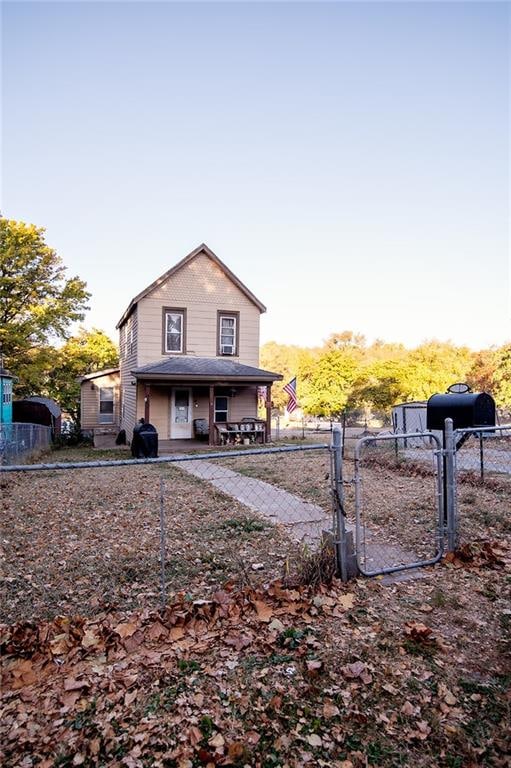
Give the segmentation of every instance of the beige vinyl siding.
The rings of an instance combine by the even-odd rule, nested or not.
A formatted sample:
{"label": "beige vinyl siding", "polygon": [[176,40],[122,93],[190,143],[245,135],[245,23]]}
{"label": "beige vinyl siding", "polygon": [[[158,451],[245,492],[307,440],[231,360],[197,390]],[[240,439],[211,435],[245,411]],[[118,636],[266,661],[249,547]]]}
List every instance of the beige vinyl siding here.
{"label": "beige vinyl siding", "polygon": [[244,417],[257,417],[257,402],[256,398],[257,392],[257,388],[245,388],[237,390],[237,393],[235,397],[229,398],[229,421],[240,421]]}
{"label": "beige vinyl siding", "polygon": [[[129,372],[137,367],[138,325],[138,317],[137,306],[134,311],[119,330],[121,358],[120,365],[121,387],[124,398],[124,416],[121,418],[120,425],[126,432],[127,439],[130,443],[135,424],[137,420],[136,405],[136,393],[137,387],[132,385],[131,382],[135,378]],[[128,347],[128,333],[130,326],[132,330],[133,339],[131,351]]]}
{"label": "beige vinyl siding", "polygon": [[[257,399],[256,401],[257,389],[254,387],[241,388],[237,387],[237,391],[235,397],[228,397],[228,421],[239,421],[245,417],[251,417],[255,418],[257,414]],[[194,390],[192,401],[193,412],[192,419],[201,418],[209,419],[209,393],[202,390]],[[193,404],[197,402],[197,407]]]}
{"label": "beige vinyl siding", "polygon": [[209,388],[204,388],[198,389],[194,388],[192,391],[192,421],[195,419],[203,418],[209,421]]}
{"label": "beige vinyl siding", "polygon": [[[150,386],[150,422],[156,429],[158,433],[159,439],[169,439],[170,410],[170,388],[162,387]],[[137,410],[137,419],[144,416],[145,408],[145,388],[143,382],[138,387]]]}
{"label": "beige vinyl siding", "polygon": [[[83,430],[112,428],[118,428],[120,421],[120,383],[119,374],[106,374],[106,375],[88,379],[81,384],[81,425]],[[114,405],[113,422],[106,424],[100,422],[99,418],[100,396],[100,387],[112,387],[114,390]]]}
{"label": "beige vinyl siding", "polygon": [[215,357],[217,353],[217,310],[240,312],[240,332],[238,353],[233,359],[248,365],[259,366],[259,333],[260,311],[235,284],[230,281],[219,267],[204,254],[200,255],[169,278],[166,283],[156,288],[138,303],[138,324],[143,331],[140,335],[138,350],[138,366],[165,359],[166,355],[162,353],[163,307],[186,308],[186,354],[201,357]]}

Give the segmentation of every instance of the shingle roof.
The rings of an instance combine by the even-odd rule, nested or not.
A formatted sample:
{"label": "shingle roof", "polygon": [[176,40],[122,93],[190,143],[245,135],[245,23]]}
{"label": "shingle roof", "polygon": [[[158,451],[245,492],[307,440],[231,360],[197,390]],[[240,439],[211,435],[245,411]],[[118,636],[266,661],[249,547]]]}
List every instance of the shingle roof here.
{"label": "shingle roof", "polygon": [[78,378],[78,381],[82,382],[103,376],[118,373],[120,372],[119,366],[115,368],[110,368],[92,372],[83,376]]}
{"label": "shingle roof", "polygon": [[254,382],[270,382],[282,379],[280,374],[268,371],[239,363],[232,360],[184,356],[174,356],[162,361],[149,364],[132,370],[131,373],[138,379],[160,378],[165,379],[175,378],[181,380],[185,378],[192,380],[242,380]]}

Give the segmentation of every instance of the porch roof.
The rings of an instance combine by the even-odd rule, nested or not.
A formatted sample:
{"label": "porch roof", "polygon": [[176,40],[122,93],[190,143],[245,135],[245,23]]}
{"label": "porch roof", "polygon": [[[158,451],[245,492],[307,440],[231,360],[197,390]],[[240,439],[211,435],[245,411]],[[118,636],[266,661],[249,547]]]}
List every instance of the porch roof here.
{"label": "porch roof", "polygon": [[222,358],[205,358],[185,356],[181,357],[176,356],[134,369],[130,372],[137,380],[146,381],[184,381],[209,383],[232,382],[245,382],[255,384],[266,384],[283,379],[282,375]]}

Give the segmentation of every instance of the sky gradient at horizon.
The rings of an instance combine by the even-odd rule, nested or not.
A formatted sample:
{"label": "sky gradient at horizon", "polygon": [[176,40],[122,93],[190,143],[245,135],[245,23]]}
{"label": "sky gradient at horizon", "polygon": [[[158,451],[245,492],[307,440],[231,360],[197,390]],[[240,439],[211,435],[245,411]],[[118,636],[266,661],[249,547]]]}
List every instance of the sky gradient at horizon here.
{"label": "sky gradient at horizon", "polygon": [[48,243],[56,249],[71,273],[86,280],[93,297],[85,325],[99,327],[115,337],[115,324],[133,296],[204,241],[269,309],[261,323],[261,340],[317,346],[333,332],[347,329],[411,346],[433,337],[479,348],[511,339],[509,236],[509,5],[500,3],[415,3],[237,4],[5,2],[2,7],[3,215],[46,227]]}

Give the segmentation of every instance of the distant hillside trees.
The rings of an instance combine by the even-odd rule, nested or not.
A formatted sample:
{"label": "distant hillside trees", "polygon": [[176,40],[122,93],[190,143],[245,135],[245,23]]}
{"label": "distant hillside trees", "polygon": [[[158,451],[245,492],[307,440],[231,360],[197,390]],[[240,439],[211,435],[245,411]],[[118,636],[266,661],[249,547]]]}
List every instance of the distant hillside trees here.
{"label": "distant hillside trees", "polygon": [[[368,346],[363,336],[352,331],[344,331],[332,334],[321,348],[307,349],[270,342],[262,347],[261,362],[264,367],[283,374],[284,382],[296,375],[298,379],[298,399],[303,412],[308,415],[336,418],[346,409],[367,409],[389,413],[394,404],[414,400],[424,400],[436,392],[445,392],[449,385],[458,381],[468,382],[475,391],[487,391],[495,397],[498,407],[511,407],[511,345],[477,352],[445,342],[427,341],[413,349],[406,349],[403,345],[378,341]],[[275,385],[273,398],[275,407],[283,409],[288,400],[281,386]]]}

